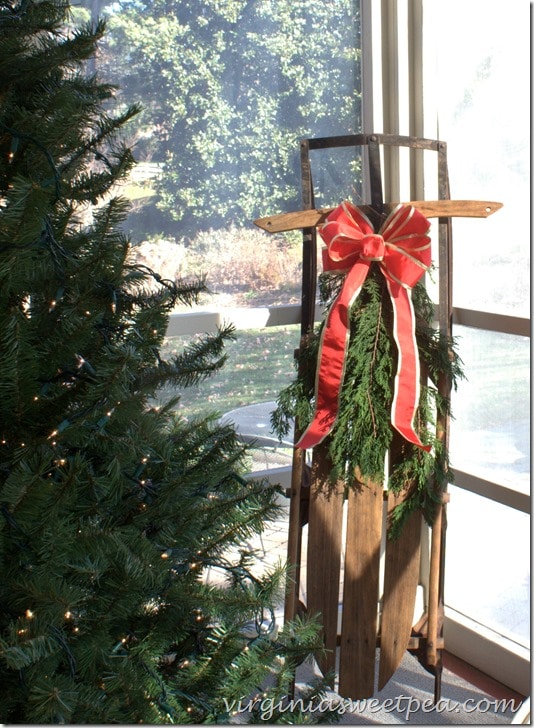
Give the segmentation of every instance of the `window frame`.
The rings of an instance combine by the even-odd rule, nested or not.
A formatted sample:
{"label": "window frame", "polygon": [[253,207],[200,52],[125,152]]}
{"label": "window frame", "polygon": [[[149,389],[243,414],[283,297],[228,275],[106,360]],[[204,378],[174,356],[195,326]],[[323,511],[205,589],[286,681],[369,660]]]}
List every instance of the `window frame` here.
{"label": "window frame", "polygon": [[[432,84],[426,84],[423,95],[424,74],[432,74],[434,69],[426,67],[423,44],[423,0],[361,0],[362,28],[362,97],[364,132],[381,131],[393,134],[406,133],[438,139],[439,122],[437,98],[431,94]],[[515,690],[526,695],[530,694],[530,667],[529,650],[464,616],[446,605],[444,632],[447,650]],[[506,315],[471,309],[453,307],[453,324],[530,338],[530,318]],[[519,511],[530,513],[530,496],[500,483],[487,481],[472,474],[455,469],[455,485]],[[401,172],[398,159],[386,159],[384,167],[386,199],[401,199]],[[410,176],[410,199],[424,198],[424,169],[417,166]],[[427,37],[426,42],[432,44],[432,39]]]}
{"label": "window frame", "polygon": [[[363,133],[379,132],[393,134],[404,132],[410,135],[438,138],[435,99],[423,94],[424,55],[423,50],[423,0],[361,0]],[[478,624],[446,605],[444,630],[447,650],[502,683],[524,695],[530,693],[530,667],[529,650]],[[286,305],[258,309],[174,314],[170,317],[168,335],[202,333],[215,330],[223,321],[232,321],[237,329],[256,328],[298,323],[300,319],[300,305]],[[465,308],[453,308],[453,324],[516,335],[530,338],[530,319]],[[455,485],[519,511],[530,513],[530,496],[500,483],[487,481],[467,472],[456,470]],[[424,199],[424,165],[416,164],[409,176],[409,190],[402,189],[405,182],[401,180],[402,161],[393,153],[384,158],[384,192],[386,199],[403,199],[402,194],[409,194],[411,199]],[[267,477],[284,486],[290,484],[290,468],[278,468],[253,475]]]}

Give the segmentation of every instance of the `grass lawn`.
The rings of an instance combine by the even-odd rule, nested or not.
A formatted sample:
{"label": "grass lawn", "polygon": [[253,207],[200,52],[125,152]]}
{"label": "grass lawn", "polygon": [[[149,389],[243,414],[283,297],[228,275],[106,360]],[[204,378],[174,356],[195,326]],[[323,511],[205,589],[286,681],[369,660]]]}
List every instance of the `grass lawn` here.
{"label": "grass lawn", "polygon": [[458,338],[458,352],[464,363],[466,381],[459,384],[459,395],[453,399],[453,414],[465,429],[501,429],[513,427],[513,423],[528,417],[530,369],[529,342],[523,338],[506,334],[475,329],[471,330],[459,326],[453,331]]}
{"label": "grass lawn", "polygon": [[[478,433],[501,436],[522,453],[527,453],[529,432],[528,395],[530,368],[528,342],[513,336],[457,327],[454,334],[458,335],[458,351],[463,360],[467,380],[459,383],[458,392],[453,394],[452,409],[454,417],[452,427],[459,436],[453,438],[460,446],[473,440]],[[181,396],[176,411],[188,418],[210,414],[222,415],[233,409],[251,404],[276,400],[278,395],[295,377],[294,352],[299,343],[299,325],[238,331],[236,341],[229,343],[226,348],[228,359],[224,367],[201,385],[177,392],[168,388],[161,391],[159,399],[163,402],[177,394]],[[163,352],[181,351],[184,345],[191,342],[191,337],[169,337]],[[471,459],[484,461],[484,452],[468,452]]]}
{"label": "grass lawn", "polygon": [[[160,392],[160,400],[164,403],[170,396],[181,395],[177,410],[186,417],[211,413],[223,414],[235,408],[255,403],[275,400],[280,392],[296,375],[294,364],[294,351],[299,345],[300,328],[298,325],[262,329],[253,329],[236,332],[236,340],[228,344],[226,348],[228,359],[223,368],[209,379],[198,386],[178,392],[166,388]],[[180,352],[185,344],[191,342],[191,337],[168,337],[163,353]]]}

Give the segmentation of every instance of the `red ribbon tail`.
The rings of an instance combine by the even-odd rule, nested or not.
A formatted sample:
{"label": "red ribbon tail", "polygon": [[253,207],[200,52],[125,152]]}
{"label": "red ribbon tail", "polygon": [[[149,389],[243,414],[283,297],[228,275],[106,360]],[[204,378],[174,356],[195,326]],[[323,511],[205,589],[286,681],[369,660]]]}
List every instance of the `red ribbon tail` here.
{"label": "red ribbon tail", "polygon": [[428,452],[432,447],[423,444],[414,429],[414,420],[419,403],[420,387],[420,370],[419,359],[415,334],[415,318],[411,296],[411,289],[403,287],[400,283],[385,275],[393,306],[394,316],[393,331],[398,350],[398,365],[395,379],[394,396],[391,413],[391,421],[396,430],[408,441]]}
{"label": "red ribbon tail", "polygon": [[326,319],[321,338],[315,388],[315,409],[312,421],[296,444],[297,448],[306,449],[311,448],[320,443],[330,432],[336,422],[339,405],[339,397],[345,369],[345,357],[348,344],[350,307],[358,295],[369,270],[370,262],[359,260],[348,272],[339,295],[334,302]]}

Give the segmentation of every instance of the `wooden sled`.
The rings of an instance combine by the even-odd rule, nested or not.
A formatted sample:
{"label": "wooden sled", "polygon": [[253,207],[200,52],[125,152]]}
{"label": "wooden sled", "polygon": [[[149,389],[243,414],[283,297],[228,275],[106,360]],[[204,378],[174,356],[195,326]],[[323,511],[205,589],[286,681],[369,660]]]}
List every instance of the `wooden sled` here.
{"label": "wooden sled", "polygon": [[[294,578],[288,590],[284,617],[289,620],[302,610],[320,616],[325,652],[319,666],[322,672],[337,674],[339,695],[353,700],[368,698],[384,688],[397,669],[407,650],[414,654],[424,667],[435,676],[434,700],[439,701],[441,691],[444,607],[444,570],[447,493],[439,492],[441,503],[430,535],[419,512],[412,514],[397,539],[387,538],[387,516],[404,496],[388,493],[383,484],[359,481],[356,473],[353,486],[345,496],[343,484],[331,484],[328,478],[331,469],[326,447],[322,444],[313,448],[311,466],[306,463],[306,453],[295,447],[291,482],[288,542],[288,562],[295,567]],[[303,228],[302,320],[301,333],[303,338],[313,328],[316,302],[317,256],[316,225],[323,221],[329,210],[316,208],[309,151],[348,146],[361,147],[367,160],[370,184],[370,202],[362,208],[374,223],[393,206],[383,202],[381,155],[391,147],[408,147],[412,154],[437,153],[438,200],[413,202],[427,217],[438,217],[439,304],[438,323],[440,334],[448,340],[451,334],[452,305],[451,290],[452,253],[451,216],[487,217],[501,207],[500,202],[450,201],[445,142],[434,140],[379,134],[370,134],[303,140],[301,144],[301,165],[303,210],[256,220],[258,226],[271,232]],[[438,437],[446,449],[449,430],[449,418],[439,417]],[[303,530],[307,525],[307,572],[302,570]],[[443,380],[437,383],[442,396],[449,397],[451,384]],[[422,614],[414,614],[417,595],[424,594]],[[395,462],[396,448],[395,438],[389,454],[390,467]],[[295,443],[303,432],[295,422]],[[379,665],[377,686],[374,681],[377,658]],[[307,597],[298,599],[303,591]]]}

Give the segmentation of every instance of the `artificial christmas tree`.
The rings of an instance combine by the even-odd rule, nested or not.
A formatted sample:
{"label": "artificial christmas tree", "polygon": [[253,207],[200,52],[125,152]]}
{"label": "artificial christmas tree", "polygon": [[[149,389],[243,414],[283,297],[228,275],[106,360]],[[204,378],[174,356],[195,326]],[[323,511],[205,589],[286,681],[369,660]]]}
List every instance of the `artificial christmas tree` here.
{"label": "artificial christmas tree", "polygon": [[[120,142],[120,130],[138,109],[131,107],[115,117],[103,110],[113,98],[113,88],[84,73],[84,63],[93,56],[104,26],[69,28],[69,5],[59,0],[42,1],[3,2],[0,7],[0,537],[0,669],[2,688],[0,721],[14,723],[94,723],[227,722],[231,706],[260,687],[275,702],[287,695],[298,662],[315,650],[317,633],[313,624],[290,624],[274,639],[272,613],[283,579],[283,569],[257,576],[253,555],[244,550],[236,562],[226,559],[227,551],[261,529],[276,510],[276,490],[263,483],[246,482],[239,474],[244,452],[233,430],[209,419],[187,422],[172,415],[173,401],[161,409],[151,403],[159,385],[170,383],[178,387],[197,382],[223,365],[223,343],[232,333],[227,329],[196,344],[168,362],[160,354],[169,312],[178,301],[192,303],[204,289],[203,281],[173,283],[130,261],[129,243],[120,230],[128,204],[113,192],[134,163],[130,150]],[[208,585],[202,575],[208,566],[215,566],[229,577],[223,586]]]}

